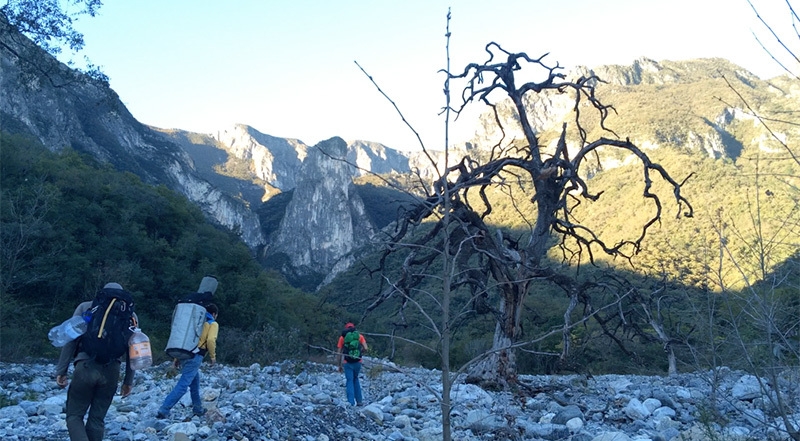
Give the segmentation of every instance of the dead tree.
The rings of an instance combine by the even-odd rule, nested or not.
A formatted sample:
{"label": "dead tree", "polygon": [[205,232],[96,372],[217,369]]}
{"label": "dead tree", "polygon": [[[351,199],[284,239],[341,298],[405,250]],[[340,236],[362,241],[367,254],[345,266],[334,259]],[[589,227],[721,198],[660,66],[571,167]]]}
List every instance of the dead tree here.
{"label": "dead tree", "polygon": [[[511,101],[524,137],[521,145],[499,143],[482,158],[467,156],[448,166],[430,186],[421,186],[426,195],[416,207],[403,213],[385,251],[386,257],[404,247],[418,224],[433,223],[429,233],[413,241],[413,252],[404,262],[400,277],[383,290],[374,304],[379,304],[395,291],[409,297],[424,279],[420,275],[429,270],[431,263],[440,253],[437,243],[457,244],[461,254],[466,248],[474,259],[460,259],[470,265],[454,268],[450,285],[484,283],[489,276],[499,295],[496,326],[492,350],[472,371],[468,380],[490,387],[505,387],[516,378],[516,361],[513,347],[520,341],[523,303],[533,284],[554,283],[564,288],[571,300],[565,315],[564,330],[570,329],[570,312],[582,301],[577,282],[548,266],[547,252],[559,245],[565,259],[593,261],[596,251],[628,259],[637,252],[649,228],[662,218],[662,202],[658,195],[652,192],[653,178],[660,178],[671,187],[679,216],[692,217],[692,207],[681,194],[682,182],[675,181],[668,172],[627,139],[610,138],[588,139],[580,114],[584,102],[600,114],[599,123],[602,128],[612,107],[604,105],[594,94],[600,78],[593,76],[567,80],[559,66],[547,67],[542,57],[534,59],[523,53],[510,53],[494,42],[487,45],[488,60],[481,64],[469,64],[461,74],[448,73],[448,81],[463,81],[462,105],[449,110],[459,113],[474,102],[483,102],[492,108],[499,129],[505,131],[495,103],[489,97],[500,92]],[[608,150],[624,150],[639,161],[644,188],[643,197],[654,206],[654,215],[629,239],[610,245],[572,215],[573,209],[583,201],[597,201],[603,193],[591,191],[592,182],[581,176],[582,167]],[[555,151],[547,151],[530,121],[527,95],[544,93],[568,94],[574,101],[574,121],[564,122]],[[531,202],[530,209],[519,214],[531,220],[529,231],[524,240],[496,232],[485,220],[493,209],[489,189],[512,187]],[[524,65],[544,69],[545,81],[517,84],[517,75]],[[485,277],[459,277],[480,271]],[[564,358],[568,355],[569,347],[565,332]],[[447,240],[436,239],[442,233]],[[473,293],[483,289],[476,285]]]}

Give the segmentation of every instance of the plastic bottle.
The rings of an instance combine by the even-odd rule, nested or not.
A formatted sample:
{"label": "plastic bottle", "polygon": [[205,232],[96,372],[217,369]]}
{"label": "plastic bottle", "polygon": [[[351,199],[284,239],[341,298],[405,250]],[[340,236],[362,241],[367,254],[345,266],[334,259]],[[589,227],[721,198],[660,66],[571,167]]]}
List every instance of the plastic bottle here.
{"label": "plastic bottle", "polygon": [[129,340],[129,362],[132,370],[137,370],[146,369],[152,365],[152,356],[150,342],[149,338],[145,334],[141,332],[140,328],[135,328]]}
{"label": "plastic bottle", "polygon": [[85,333],[87,329],[87,323],[83,316],[73,316],[68,319],[59,325],[54,327],[49,331],[48,336],[52,344],[56,347],[61,347]]}

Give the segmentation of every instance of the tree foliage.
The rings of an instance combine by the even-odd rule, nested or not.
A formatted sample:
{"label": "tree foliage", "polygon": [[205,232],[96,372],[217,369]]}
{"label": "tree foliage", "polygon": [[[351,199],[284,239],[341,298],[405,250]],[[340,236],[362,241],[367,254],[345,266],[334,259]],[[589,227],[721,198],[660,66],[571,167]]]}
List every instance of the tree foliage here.
{"label": "tree foliage", "polygon": [[84,45],[83,35],[74,28],[74,24],[80,15],[87,15],[93,17],[102,5],[102,0],[73,0],[69,2],[58,0],[9,0],[0,10],[6,17],[9,23],[39,46],[53,55],[61,54],[63,46],[67,46],[70,50],[77,51],[83,49]]}
{"label": "tree foliage", "polygon": [[[19,39],[20,34],[28,38],[37,46],[53,56],[58,56],[67,48],[74,54],[80,52],[85,44],[83,34],[75,28],[75,24],[81,16],[94,17],[102,4],[102,0],[8,0],[0,9],[0,46],[12,53],[22,62],[23,68],[47,79],[55,86],[60,86],[67,82],[77,81],[79,76],[59,68],[48,58]],[[85,58],[85,69],[80,71],[97,80],[107,82],[109,78],[96,66]],[[70,59],[66,62],[74,68],[74,60]]]}

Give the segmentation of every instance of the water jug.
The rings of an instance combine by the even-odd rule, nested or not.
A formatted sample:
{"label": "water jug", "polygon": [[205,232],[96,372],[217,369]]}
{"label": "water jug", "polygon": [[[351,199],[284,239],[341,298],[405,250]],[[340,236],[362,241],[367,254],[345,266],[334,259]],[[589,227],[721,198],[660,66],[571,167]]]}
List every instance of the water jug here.
{"label": "water jug", "polygon": [[135,328],[134,331],[129,340],[129,361],[131,369],[136,370],[146,369],[152,365],[152,356],[150,342],[149,338],[138,328]]}
{"label": "water jug", "polygon": [[55,347],[61,347],[85,333],[87,329],[87,323],[83,316],[72,316],[61,324],[51,329],[48,334],[48,338]]}

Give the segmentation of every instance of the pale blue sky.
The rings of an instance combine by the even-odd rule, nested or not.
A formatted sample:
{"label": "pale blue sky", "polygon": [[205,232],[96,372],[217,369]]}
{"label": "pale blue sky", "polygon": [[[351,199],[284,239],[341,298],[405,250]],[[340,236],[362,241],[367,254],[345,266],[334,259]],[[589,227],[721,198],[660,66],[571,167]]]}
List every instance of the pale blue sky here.
{"label": "pale blue sky", "polygon": [[[442,92],[444,77],[436,71],[445,66],[445,27],[448,6],[452,8],[451,69],[458,72],[469,62],[484,61],[484,45],[494,40],[509,50],[539,56],[549,51],[548,61],[570,68],[578,65],[629,64],[642,55],[659,61],[709,57],[725,57],[764,78],[782,73],[754,41],[751,30],[761,31],[746,0],[480,0],[331,1],[327,0],[227,0],[106,0],[97,17],[80,19],[75,26],[86,35],[85,54],[110,77],[110,84],[137,120],[149,125],[208,133],[242,122],[273,136],[301,139],[310,145],[333,136],[381,142],[396,149],[417,148],[417,140],[354,62],[360,63],[395,101],[430,149],[444,147],[443,118],[436,115],[444,103]],[[753,0],[768,13],[786,5],[783,0]],[[467,136],[457,123],[450,141]]]}

